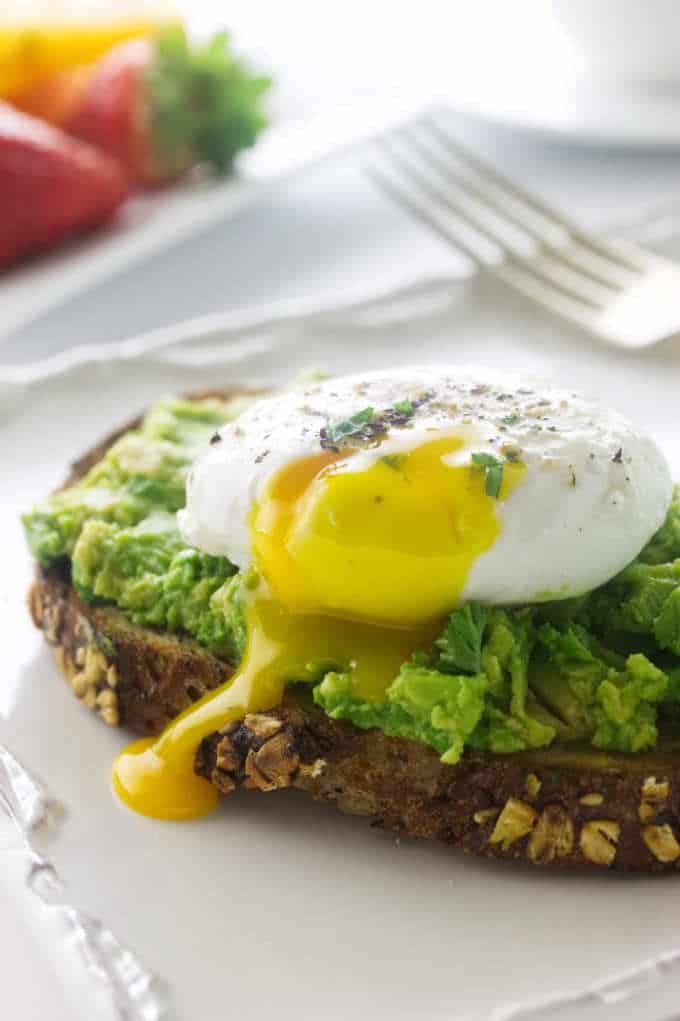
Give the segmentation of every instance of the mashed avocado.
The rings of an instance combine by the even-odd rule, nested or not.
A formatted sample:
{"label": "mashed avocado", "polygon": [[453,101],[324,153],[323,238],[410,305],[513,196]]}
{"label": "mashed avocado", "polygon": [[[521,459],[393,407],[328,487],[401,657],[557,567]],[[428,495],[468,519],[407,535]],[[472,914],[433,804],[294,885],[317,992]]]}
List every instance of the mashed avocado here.
{"label": "mashed avocado", "polygon": [[158,401],[145,415],[139,427],[120,438],[77,485],[56,494],[23,518],[30,551],[44,567],[63,559],[70,561],[72,582],[83,600],[112,602],[126,612],[134,622],[166,631],[189,633],[214,654],[233,661],[241,655],[245,636],[232,578],[237,570],[226,558],[209,556],[186,546],[177,530],[175,512],[184,505],[185,479],[192,462],[209,441],[218,426],[235,417],[244,406],[244,399],[229,401],[209,400],[193,401],[169,398]]}
{"label": "mashed avocado", "polygon": [[[596,748],[635,753],[655,746],[660,731],[673,727],[680,698],[680,496],[677,490],[664,525],[637,559],[608,584],[580,598],[517,608],[490,609],[470,603],[454,611],[431,649],[416,653],[400,670],[381,702],[356,700],[349,675],[331,671],[314,679],[313,699],[331,718],[346,719],[361,728],[380,727],[386,734],[420,740],[435,748],[446,762],[455,763],[466,747],[505,754],[565,741],[587,741]],[[23,518],[30,550],[44,567],[59,562],[70,567],[72,582],[83,600],[114,603],[138,624],[190,635],[216,655],[234,662],[242,655],[246,637],[240,602],[241,576],[228,560],[187,547],[176,528],[175,512],[184,505],[186,475],[198,452],[205,448],[216,428],[241,412],[243,401],[165,399],[154,404],[137,428],[119,439],[79,484],[53,496]]]}

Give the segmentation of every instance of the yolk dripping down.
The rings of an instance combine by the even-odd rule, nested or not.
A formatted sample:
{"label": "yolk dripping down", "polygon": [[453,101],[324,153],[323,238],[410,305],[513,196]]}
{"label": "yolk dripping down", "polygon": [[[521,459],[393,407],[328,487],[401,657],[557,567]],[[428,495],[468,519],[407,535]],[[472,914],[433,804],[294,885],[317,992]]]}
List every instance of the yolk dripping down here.
{"label": "yolk dripping down", "polygon": [[[250,525],[259,582],[244,594],[248,642],[243,661],[232,679],[181,713],[158,738],[135,742],[118,757],[113,767],[113,786],[124,802],[143,814],[171,820],[200,816],[212,808],[219,797],[214,786],[194,773],[195,755],[202,740],[232,720],[279,705],[288,681],[318,681],[329,668],[350,672],[355,695],[362,700],[380,699],[412,651],[428,646],[459,599],[474,561],[492,546],[500,530],[493,499],[485,494],[484,474],[465,464],[447,464],[445,459],[465,446],[460,436],[444,436],[425,443],[406,454],[387,455],[363,470],[352,470],[352,451],[326,452],[291,462],[271,478],[261,502],[253,508]],[[525,471],[521,464],[506,464],[499,499],[505,499]]]}

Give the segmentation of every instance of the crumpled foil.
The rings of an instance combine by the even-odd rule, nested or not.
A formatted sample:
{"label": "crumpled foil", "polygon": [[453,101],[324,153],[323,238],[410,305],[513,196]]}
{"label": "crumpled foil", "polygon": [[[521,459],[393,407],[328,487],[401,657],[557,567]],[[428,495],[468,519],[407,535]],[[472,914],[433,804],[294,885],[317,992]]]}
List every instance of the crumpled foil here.
{"label": "crumpled foil", "polygon": [[7,748],[0,745],[0,811],[7,815],[16,828],[17,838],[16,845],[22,853],[22,863],[26,893],[31,907],[40,913],[41,930],[52,942],[46,956],[55,966],[61,980],[72,985],[71,998],[75,989],[87,1021],[171,1021],[173,1015],[167,982],[148,970],[135,951],[119,940],[103,922],[69,903],[66,885],[49,859],[34,849],[31,838],[41,828],[54,825],[58,807],[43,786],[15,757]]}

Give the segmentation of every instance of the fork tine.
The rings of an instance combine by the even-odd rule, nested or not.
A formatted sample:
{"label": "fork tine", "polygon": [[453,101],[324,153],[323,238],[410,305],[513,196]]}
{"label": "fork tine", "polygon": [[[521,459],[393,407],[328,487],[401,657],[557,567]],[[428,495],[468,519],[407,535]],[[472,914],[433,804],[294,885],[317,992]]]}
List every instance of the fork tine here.
{"label": "fork tine", "polygon": [[[579,243],[574,243],[568,229],[551,223],[548,230],[537,229],[527,222],[527,218],[508,207],[509,201],[517,205],[517,198],[490,182],[487,176],[475,170],[475,179],[455,170],[442,154],[423,142],[412,126],[401,133],[436,169],[440,175],[464,193],[469,193],[539,245],[551,252],[573,270],[614,291],[622,291],[630,281],[631,274],[609,259],[604,259]],[[569,250],[573,245],[578,252]],[[555,236],[559,235],[560,243]]]}
{"label": "fork tine", "polygon": [[[415,186],[430,204],[434,204],[446,212],[453,211],[459,219],[471,226],[483,237],[502,252],[506,262],[523,265],[524,271],[544,280],[573,300],[579,300],[592,309],[602,308],[611,297],[611,290],[593,281],[590,277],[546,257],[538,259],[532,254],[529,258],[506,242],[485,223],[483,219],[448,191],[431,180],[427,173],[428,168],[415,165],[412,153],[407,158],[389,139],[381,139],[381,146],[386,152],[393,165],[410,184]],[[434,213],[430,212],[426,222],[436,224],[437,229],[456,244],[461,243],[460,235],[451,230],[446,231]],[[406,201],[402,189],[397,200],[412,210],[415,200],[410,192]],[[422,220],[422,203],[416,203],[420,208],[419,215]],[[484,265],[489,265],[489,260],[482,260]]]}
{"label": "fork tine", "polygon": [[561,289],[554,288],[526,270],[529,268],[514,264],[504,263],[495,270],[495,275],[509,286],[530,298],[550,311],[574,322],[592,331],[596,329],[596,315],[598,310],[588,307],[580,300],[574,300]]}
{"label": "fork tine", "polygon": [[385,194],[399,206],[404,208],[449,243],[460,249],[478,268],[487,264],[459,235],[444,225],[439,217],[431,211],[421,202],[417,201],[412,192],[402,186],[393,176],[386,174],[384,170],[375,164],[367,164],[363,169]]}
{"label": "fork tine", "polygon": [[[442,147],[438,146],[438,151],[431,145],[424,142],[417,132],[417,128],[426,129],[428,124],[412,125],[404,129],[400,134],[415,148],[419,150],[425,160],[437,169],[441,176],[461,189],[468,192],[493,209],[533,240],[542,244],[550,243],[548,232],[531,226],[519,214],[508,208],[507,200],[509,196],[516,204],[517,200],[504,189],[500,191],[506,201],[498,198],[499,188],[491,182],[489,176],[476,170],[476,176],[473,180],[467,175],[455,169],[450,160],[443,158]],[[564,241],[568,240],[570,236],[568,229],[551,222],[549,226],[550,233]],[[541,216],[541,220],[545,221],[545,217]]]}
{"label": "fork tine", "polygon": [[470,152],[441,127],[434,113],[424,117],[421,123],[426,126],[445,148],[460,160],[491,181],[507,193],[541,216],[553,225],[563,229],[584,245],[608,259],[633,272],[639,273],[645,271],[645,257],[640,253],[631,251],[629,246],[622,242],[614,241],[603,241],[586,233],[575,223],[568,218],[560,215],[549,206],[527,192],[494,168]]}
{"label": "fork tine", "polygon": [[[427,164],[423,164],[422,160],[416,165],[413,151],[409,150],[408,158],[395,144],[393,137],[386,136],[378,141],[378,145],[383,149],[391,163],[404,178],[419,189],[428,199],[444,209],[455,214],[501,251],[506,258],[521,254],[498,234],[492,231],[482,218],[453,195],[431,179],[426,172],[430,169]],[[416,150],[415,157],[419,156]]]}

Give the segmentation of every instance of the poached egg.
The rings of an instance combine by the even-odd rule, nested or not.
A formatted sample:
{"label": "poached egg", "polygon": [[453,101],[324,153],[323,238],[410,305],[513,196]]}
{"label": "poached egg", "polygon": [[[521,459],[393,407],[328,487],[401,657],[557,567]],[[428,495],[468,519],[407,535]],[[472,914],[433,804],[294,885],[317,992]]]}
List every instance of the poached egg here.
{"label": "poached egg", "polygon": [[464,600],[508,606],[576,596],[605,583],[633,559],[663,522],[673,488],[667,463],[653,440],[619,414],[577,394],[521,378],[466,367],[430,366],[379,372],[314,383],[256,403],[217,433],[188,476],[186,508],[178,514],[184,540],[209,554],[226,556],[244,572],[244,605],[249,636],[245,656],[233,680],[190,707],[157,739],[137,743],[117,760],[113,779],[120,796],[139,811],[167,818],[182,818],[207,812],[217,798],[214,788],[192,772],[199,741],[230,721],[277,704],[290,680],[316,680],[329,668],[349,672],[357,699],[379,699],[411,652],[427,646],[440,631],[447,615]]}

